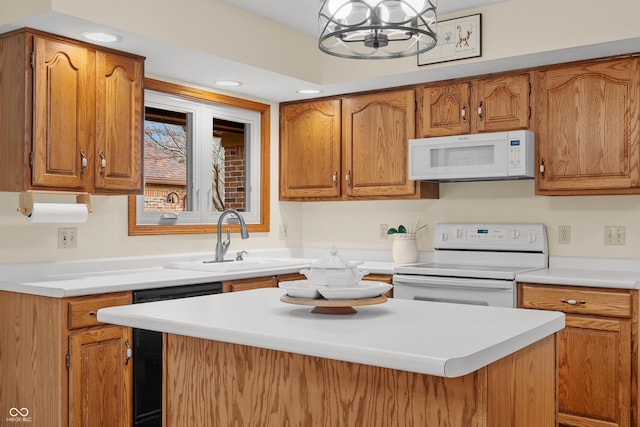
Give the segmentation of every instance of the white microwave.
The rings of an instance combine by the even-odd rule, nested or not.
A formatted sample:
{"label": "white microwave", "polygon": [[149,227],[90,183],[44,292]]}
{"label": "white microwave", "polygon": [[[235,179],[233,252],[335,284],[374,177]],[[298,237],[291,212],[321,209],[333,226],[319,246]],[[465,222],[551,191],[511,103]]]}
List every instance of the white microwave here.
{"label": "white microwave", "polygon": [[409,166],[409,179],[421,181],[469,181],[521,179],[529,179],[534,178],[535,146],[535,136],[533,132],[524,130],[415,139],[409,140],[408,162]]}

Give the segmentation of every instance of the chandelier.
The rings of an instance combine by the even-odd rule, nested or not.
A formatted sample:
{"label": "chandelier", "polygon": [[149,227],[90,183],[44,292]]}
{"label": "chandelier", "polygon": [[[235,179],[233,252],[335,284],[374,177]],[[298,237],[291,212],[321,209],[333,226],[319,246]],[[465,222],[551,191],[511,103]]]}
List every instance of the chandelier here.
{"label": "chandelier", "polygon": [[319,49],[328,54],[344,58],[369,59],[384,59],[405,57],[420,54],[436,46],[436,0],[320,0],[320,9],[318,14],[319,28]]}

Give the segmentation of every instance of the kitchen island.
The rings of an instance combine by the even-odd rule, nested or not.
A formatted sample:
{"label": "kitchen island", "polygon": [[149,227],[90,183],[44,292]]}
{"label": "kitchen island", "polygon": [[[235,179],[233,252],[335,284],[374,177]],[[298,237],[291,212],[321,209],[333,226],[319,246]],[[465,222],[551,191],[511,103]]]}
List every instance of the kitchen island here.
{"label": "kitchen island", "polygon": [[564,314],[552,312],[423,302],[391,299],[384,304],[358,307],[355,315],[312,314],[309,307],[280,302],[281,289],[260,289],[243,292],[107,308],[98,311],[98,321],[165,332],[165,422],[167,427],[182,425],[341,425],[396,426],[413,425],[444,426],[552,426],[555,422],[555,333],[564,327]]}

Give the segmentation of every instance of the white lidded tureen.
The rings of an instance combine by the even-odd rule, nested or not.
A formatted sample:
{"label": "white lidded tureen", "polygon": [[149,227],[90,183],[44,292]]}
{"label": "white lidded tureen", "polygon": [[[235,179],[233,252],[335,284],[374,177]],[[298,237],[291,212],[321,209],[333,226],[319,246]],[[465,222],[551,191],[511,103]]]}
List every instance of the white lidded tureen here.
{"label": "white lidded tureen", "polygon": [[358,285],[363,276],[370,273],[365,270],[361,270],[356,267],[363,262],[351,262],[338,255],[335,246],[332,246],[328,255],[320,259],[312,264],[310,269],[304,269],[299,272],[306,276],[309,283],[316,286],[339,286],[346,287]]}

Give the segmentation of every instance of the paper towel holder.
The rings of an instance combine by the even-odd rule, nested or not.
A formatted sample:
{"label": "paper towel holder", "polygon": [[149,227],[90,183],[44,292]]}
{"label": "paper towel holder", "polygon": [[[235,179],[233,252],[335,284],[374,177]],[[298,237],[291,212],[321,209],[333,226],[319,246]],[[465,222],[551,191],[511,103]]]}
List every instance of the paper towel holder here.
{"label": "paper towel holder", "polygon": [[19,196],[19,206],[17,211],[28,217],[30,216],[33,210],[34,198],[34,194],[43,194],[66,195],[76,195],[76,203],[81,204],[86,204],[88,213],[92,213],[90,193],[84,192],[49,191],[43,190],[27,190],[21,192]]}

